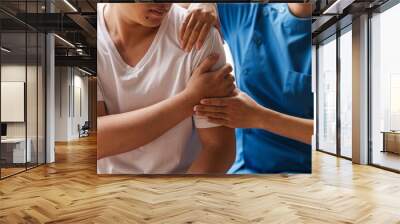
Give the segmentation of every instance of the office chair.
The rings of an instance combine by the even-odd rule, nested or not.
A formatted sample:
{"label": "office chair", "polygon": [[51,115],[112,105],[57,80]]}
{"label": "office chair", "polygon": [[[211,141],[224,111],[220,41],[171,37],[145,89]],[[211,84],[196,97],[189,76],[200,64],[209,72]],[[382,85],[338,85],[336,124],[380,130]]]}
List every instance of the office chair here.
{"label": "office chair", "polygon": [[85,123],[81,126],[83,127],[79,127],[81,125],[78,125],[79,132],[79,138],[84,137],[90,136],[89,135],[90,126],[89,121],[85,121]]}

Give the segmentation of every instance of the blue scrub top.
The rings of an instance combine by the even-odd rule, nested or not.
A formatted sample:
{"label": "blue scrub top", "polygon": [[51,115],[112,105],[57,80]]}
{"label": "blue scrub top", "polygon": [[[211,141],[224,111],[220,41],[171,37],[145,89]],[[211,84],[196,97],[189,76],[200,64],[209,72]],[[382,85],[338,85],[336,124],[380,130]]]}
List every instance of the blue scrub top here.
{"label": "blue scrub top", "polygon": [[[313,97],[311,87],[311,19],[302,19],[292,15],[286,3],[261,4],[255,3],[233,4],[221,3],[217,5],[222,28],[223,37],[228,44],[233,56],[237,85],[240,90],[246,93],[264,107],[286,114],[302,118],[313,119]],[[261,129],[236,129],[237,152],[236,161],[228,173],[311,173],[311,146]]]}

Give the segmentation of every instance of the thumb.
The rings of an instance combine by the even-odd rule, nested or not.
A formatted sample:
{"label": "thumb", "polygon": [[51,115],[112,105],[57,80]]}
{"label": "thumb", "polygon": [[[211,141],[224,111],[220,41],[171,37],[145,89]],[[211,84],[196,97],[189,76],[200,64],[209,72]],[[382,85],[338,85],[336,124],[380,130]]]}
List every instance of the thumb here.
{"label": "thumb", "polygon": [[214,53],[210,55],[202,62],[200,64],[196,69],[200,74],[205,73],[211,70],[212,67],[217,63],[219,56],[219,54]]}

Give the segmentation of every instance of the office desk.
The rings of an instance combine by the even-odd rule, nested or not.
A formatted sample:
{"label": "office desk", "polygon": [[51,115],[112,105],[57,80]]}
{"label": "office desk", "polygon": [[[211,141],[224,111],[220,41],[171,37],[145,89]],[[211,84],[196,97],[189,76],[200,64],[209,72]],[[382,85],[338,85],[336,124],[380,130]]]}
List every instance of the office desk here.
{"label": "office desk", "polygon": [[[32,142],[30,138],[27,138],[25,143],[25,138],[7,138],[5,139],[1,139],[1,159],[5,161],[4,163],[8,164],[12,163],[13,164],[17,164],[29,162],[31,161],[31,148]],[[25,152],[25,146],[26,142],[28,143]]]}
{"label": "office desk", "polygon": [[400,154],[400,132],[398,131],[384,131],[383,133],[382,131],[383,137],[383,151],[381,152],[390,152],[398,154]]}

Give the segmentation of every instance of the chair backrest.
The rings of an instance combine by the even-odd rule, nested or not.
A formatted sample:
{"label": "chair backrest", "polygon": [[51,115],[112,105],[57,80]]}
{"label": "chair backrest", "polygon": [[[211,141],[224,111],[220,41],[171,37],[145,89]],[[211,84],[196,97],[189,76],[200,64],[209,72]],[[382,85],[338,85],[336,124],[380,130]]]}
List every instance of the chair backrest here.
{"label": "chair backrest", "polygon": [[82,128],[86,128],[89,129],[90,128],[90,124],[89,121],[85,121],[84,126],[83,124]]}

